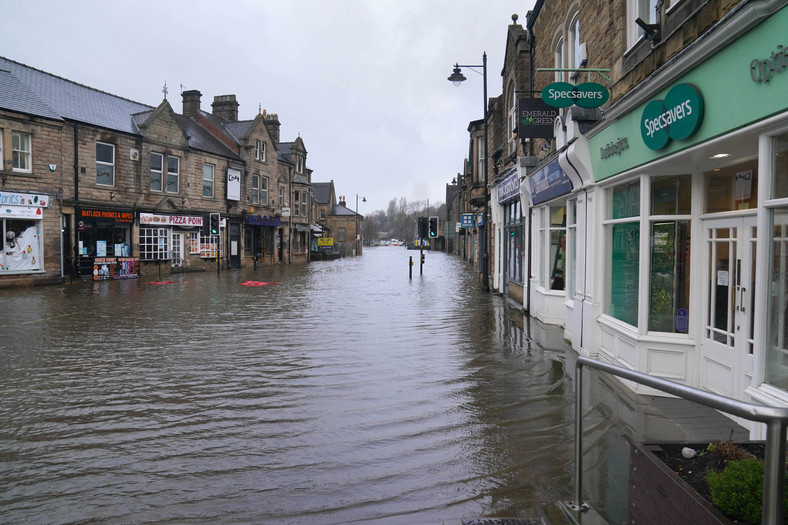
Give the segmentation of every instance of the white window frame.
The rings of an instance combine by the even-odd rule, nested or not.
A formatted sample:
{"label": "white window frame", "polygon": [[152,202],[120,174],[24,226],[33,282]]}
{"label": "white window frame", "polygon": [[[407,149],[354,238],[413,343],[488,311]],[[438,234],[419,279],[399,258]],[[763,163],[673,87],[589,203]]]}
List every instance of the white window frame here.
{"label": "white window frame", "polygon": [[[567,68],[571,69],[576,69],[580,67],[581,55],[580,47],[581,41],[579,22],[579,13],[576,12],[572,18],[570,23],[568,35],[569,39]],[[576,75],[572,75],[573,78]],[[579,73],[577,75],[579,78]]]}
{"label": "white window frame", "polygon": [[212,198],[214,197],[215,189],[215,165],[208,163],[203,163],[203,188],[202,195],[203,197]]}
{"label": "white window frame", "polygon": [[268,185],[269,181],[268,177],[260,176],[260,186],[259,190],[260,196],[260,203],[264,206],[268,206]]}
{"label": "white window frame", "polygon": [[[164,155],[160,153],[151,152],[151,156],[150,171],[151,174],[149,187],[150,191],[154,191],[159,192],[163,191],[164,183],[164,175],[163,171],[164,163]],[[152,160],[155,155],[160,159],[160,169],[156,171],[153,167],[153,163]],[[153,186],[153,174],[158,174],[159,178],[159,188],[155,189]]]}
{"label": "white window frame", "polygon": [[171,245],[172,247],[171,234],[172,230],[169,228],[140,228],[139,240],[140,260],[166,260],[172,258]]}
{"label": "white window frame", "polygon": [[658,0],[627,0],[627,49],[634,47],[640,40],[644,38],[644,31],[635,22],[636,18],[640,18],[650,25],[656,22],[656,5]]}
{"label": "white window frame", "polygon": [[514,138],[514,132],[517,127],[517,101],[514,81],[512,82],[509,91],[509,97],[510,97],[507,123],[508,121],[508,152],[510,155],[516,151],[517,146],[517,142]]}
{"label": "white window frame", "polygon": [[[180,158],[172,156],[167,156],[167,170],[166,177],[167,177],[165,185],[166,193],[175,194],[179,194],[180,170]],[[173,172],[170,171],[170,160],[174,160],[176,162],[175,166],[176,170]],[[173,179],[175,183],[175,187],[174,191],[170,191],[170,180]]]}
{"label": "white window frame", "polygon": [[200,254],[200,232],[188,232],[189,254]]}
{"label": "white window frame", "polygon": [[[96,141],[96,149],[96,184],[104,186],[115,186],[115,145],[106,142]],[[105,166],[111,168],[111,183],[99,182],[98,178],[99,173],[98,166]],[[112,156],[111,162],[100,161],[98,158],[98,149],[99,145],[104,146],[111,148]]]}
{"label": "white window frame", "polygon": [[[32,134],[26,132],[13,130],[12,133],[12,171],[27,173],[32,173]],[[18,167],[17,166],[16,158],[25,160],[20,165],[24,164],[26,166]],[[27,149],[21,149],[23,145],[20,140],[25,137]],[[14,143],[14,137],[19,137],[19,145],[15,148]]]}
{"label": "white window frame", "polygon": [[0,171],[3,171],[5,168],[5,162],[3,154],[3,145],[4,129],[0,127]]}
{"label": "white window frame", "polygon": [[[564,45],[564,40],[563,36],[560,36],[557,41],[554,47],[554,67],[557,69],[561,69],[565,68]],[[555,71],[555,81],[559,82],[565,80],[565,73],[560,71]]]}
{"label": "white window frame", "polygon": [[261,162],[266,162],[266,144],[265,142],[261,142],[260,157]]}
{"label": "white window frame", "polygon": [[300,191],[297,190],[293,192],[294,196],[294,204],[293,215],[299,216],[300,212]]}
{"label": "white window frame", "polygon": [[260,176],[254,173],[251,177],[251,199],[253,205],[259,205],[259,194],[260,180]]}
{"label": "white window frame", "polygon": [[301,174],[303,173],[304,167],[304,163],[303,159],[300,155],[296,155],[296,173]]}
{"label": "white window frame", "polygon": [[478,183],[486,183],[486,173],[484,173],[485,156],[484,137],[482,136],[476,138],[478,162],[477,167],[477,174],[476,179]]}
{"label": "white window frame", "polygon": [[279,206],[282,207],[285,205],[284,200],[284,188],[280,186],[279,189]]}
{"label": "white window frame", "polygon": [[255,152],[254,157],[257,161],[261,159],[261,141],[259,140],[255,140]]}

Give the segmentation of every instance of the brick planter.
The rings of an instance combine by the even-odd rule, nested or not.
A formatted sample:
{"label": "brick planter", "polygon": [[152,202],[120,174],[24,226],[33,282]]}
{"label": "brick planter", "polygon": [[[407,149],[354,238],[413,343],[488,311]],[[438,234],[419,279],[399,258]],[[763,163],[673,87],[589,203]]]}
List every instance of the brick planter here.
{"label": "brick planter", "polygon": [[663,463],[651,450],[660,445],[647,445],[630,442],[630,464],[628,510],[628,523],[661,525],[672,523],[732,524],[732,522]]}

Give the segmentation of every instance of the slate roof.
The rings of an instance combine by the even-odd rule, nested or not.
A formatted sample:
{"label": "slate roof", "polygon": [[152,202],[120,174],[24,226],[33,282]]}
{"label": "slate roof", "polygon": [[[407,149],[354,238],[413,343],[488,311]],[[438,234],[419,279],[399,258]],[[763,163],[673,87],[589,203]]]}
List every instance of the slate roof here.
{"label": "slate roof", "polygon": [[354,216],[359,215],[361,218],[361,215],[346,207],[340,204],[337,204],[332,207],[331,215],[338,216]]}
{"label": "slate roof", "polygon": [[329,202],[331,191],[331,182],[322,183],[318,182],[312,182],[312,189],[313,197],[315,201],[321,204],[328,204]]}
{"label": "slate roof", "polygon": [[0,56],[0,108],[48,118],[72,120],[126,133],[140,134],[132,118],[133,114],[154,109],[149,106],[100,91],[30,67]]}

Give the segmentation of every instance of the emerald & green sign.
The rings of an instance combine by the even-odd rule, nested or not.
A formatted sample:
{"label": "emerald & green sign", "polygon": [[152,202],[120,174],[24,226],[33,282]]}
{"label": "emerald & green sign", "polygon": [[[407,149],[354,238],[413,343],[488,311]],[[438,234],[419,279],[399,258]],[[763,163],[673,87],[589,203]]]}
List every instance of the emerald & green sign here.
{"label": "emerald & green sign", "polygon": [[660,150],[669,144],[670,140],[683,140],[688,138],[696,132],[703,120],[704,106],[703,96],[697,88],[691,84],[685,83],[676,85],[670,89],[663,100],[654,100],[648,103],[644,109],[641,118],[641,133],[643,140],[647,147],[653,150]]}
{"label": "emerald & green sign", "polygon": [[585,108],[598,108],[609,100],[609,91],[603,86],[599,84],[591,82],[582,83],[577,85],[565,82],[555,82],[548,85],[542,90],[541,97],[544,102],[553,107],[563,108],[575,105]]}

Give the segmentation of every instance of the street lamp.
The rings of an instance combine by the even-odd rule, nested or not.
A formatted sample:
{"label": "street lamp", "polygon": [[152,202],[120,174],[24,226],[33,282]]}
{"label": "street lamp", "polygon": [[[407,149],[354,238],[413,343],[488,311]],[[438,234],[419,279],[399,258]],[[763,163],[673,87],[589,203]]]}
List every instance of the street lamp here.
{"label": "street lamp", "polygon": [[483,130],[484,136],[482,166],[482,174],[484,187],[483,220],[483,224],[480,229],[481,263],[482,277],[483,279],[482,288],[484,292],[489,292],[489,264],[487,248],[487,238],[486,231],[487,227],[488,209],[487,162],[488,132],[488,128],[486,115],[487,111],[487,59],[486,52],[484,52],[482,65],[460,65],[456,63],[454,67],[453,72],[448,78],[455,86],[459,86],[466,78],[461,71],[461,67],[466,67],[478,73],[474,68],[482,68],[483,82],[483,93],[484,97],[483,104]]}
{"label": "street lamp", "polygon": [[[358,201],[360,195],[356,194],[356,207],[355,211],[356,215],[355,217],[356,225],[355,231],[356,235],[356,255],[361,254],[361,250],[359,246],[359,241],[361,241],[361,246],[363,246],[363,237],[359,233],[359,224],[358,205]],[[362,196],[362,203],[366,202],[366,198]]]}

